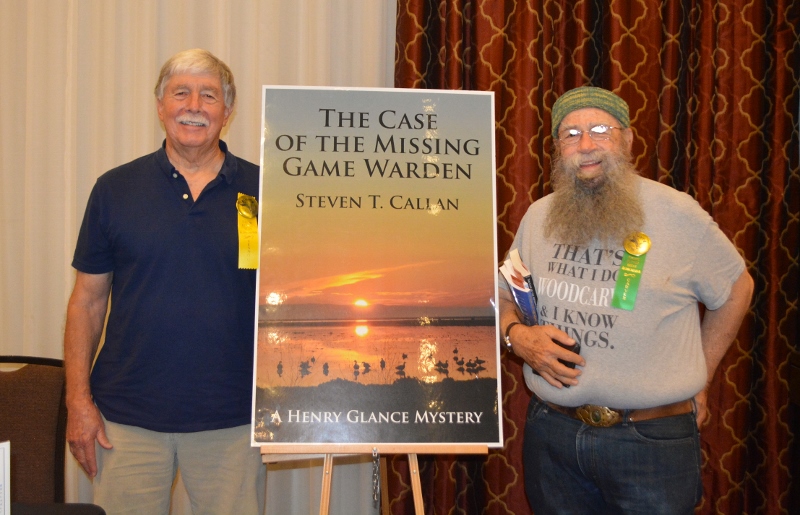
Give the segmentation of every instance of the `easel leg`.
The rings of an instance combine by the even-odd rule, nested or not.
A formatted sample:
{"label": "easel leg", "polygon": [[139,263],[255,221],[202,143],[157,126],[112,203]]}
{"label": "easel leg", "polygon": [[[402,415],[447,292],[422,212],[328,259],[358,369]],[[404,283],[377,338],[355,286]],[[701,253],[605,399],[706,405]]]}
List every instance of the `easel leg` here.
{"label": "easel leg", "polygon": [[329,511],[332,479],[333,461],[333,454],[325,454],[323,465],[322,489],[320,507],[320,515],[328,515]]}
{"label": "easel leg", "polygon": [[412,490],[416,515],[424,515],[424,508],[422,496],[421,485],[417,456],[416,452],[408,454],[412,485]]}

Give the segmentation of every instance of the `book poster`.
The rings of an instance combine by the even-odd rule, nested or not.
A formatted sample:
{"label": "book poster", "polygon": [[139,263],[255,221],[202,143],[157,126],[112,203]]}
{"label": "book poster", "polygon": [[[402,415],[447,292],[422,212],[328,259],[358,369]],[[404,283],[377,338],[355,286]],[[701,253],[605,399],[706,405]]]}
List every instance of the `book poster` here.
{"label": "book poster", "polygon": [[493,100],[492,93],[419,90],[264,87],[259,227],[260,240],[252,444],[401,443],[437,443],[502,445],[497,320],[494,304],[497,278]]}

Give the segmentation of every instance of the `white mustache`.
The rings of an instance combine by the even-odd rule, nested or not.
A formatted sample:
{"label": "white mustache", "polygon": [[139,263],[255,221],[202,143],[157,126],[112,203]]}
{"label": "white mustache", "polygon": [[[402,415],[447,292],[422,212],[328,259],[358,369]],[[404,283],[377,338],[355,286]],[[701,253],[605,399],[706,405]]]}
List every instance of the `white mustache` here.
{"label": "white mustache", "polygon": [[606,156],[606,152],[601,150],[595,150],[587,154],[575,154],[569,157],[566,164],[576,170],[582,165],[588,163],[593,163],[601,161]]}
{"label": "white mustache", "polygon": [[206,127],[209,125],[209,121],[204,117],[200,115],[184,114],[177,117],[176,120],[179,123]]}

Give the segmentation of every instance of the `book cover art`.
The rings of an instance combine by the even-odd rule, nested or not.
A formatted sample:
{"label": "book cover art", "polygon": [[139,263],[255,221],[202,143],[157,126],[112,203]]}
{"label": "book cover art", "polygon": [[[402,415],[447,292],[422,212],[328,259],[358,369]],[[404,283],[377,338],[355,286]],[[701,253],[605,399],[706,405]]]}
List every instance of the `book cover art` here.
{"label": "book cover art", "polygon": [[496,310],[496,257],[492,95],[441,91],[265,87],[260,227],[261,240],[253,415],[253,445],[292,443],[479,443],[497,447],[502,444]]}

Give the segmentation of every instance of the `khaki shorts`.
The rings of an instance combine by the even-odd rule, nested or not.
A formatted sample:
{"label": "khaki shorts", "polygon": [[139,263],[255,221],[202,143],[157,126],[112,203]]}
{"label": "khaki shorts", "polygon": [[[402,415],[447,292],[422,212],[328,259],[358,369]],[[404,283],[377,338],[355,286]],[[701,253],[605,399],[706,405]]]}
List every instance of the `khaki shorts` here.
{"label": "khaki shorts", "polygon": [[207,514],[257,515],[263,512],[266,478],[259,447],[250,447],[250,425],[231,428],[191,433],[163,433],[105,421],[106,435],[114,448],[107,450],[96,444],[98,472],[94,480],[94,503],[102,507],[109,515],[129,514],[168,515],[172,487],[178,468],[187,491],[194,515]]}

